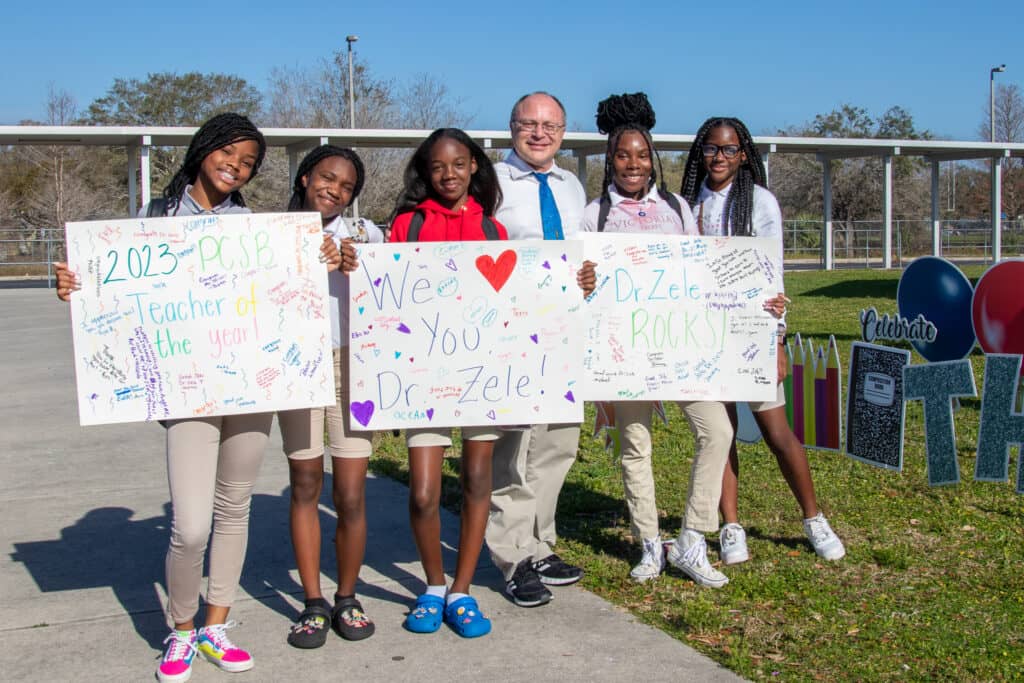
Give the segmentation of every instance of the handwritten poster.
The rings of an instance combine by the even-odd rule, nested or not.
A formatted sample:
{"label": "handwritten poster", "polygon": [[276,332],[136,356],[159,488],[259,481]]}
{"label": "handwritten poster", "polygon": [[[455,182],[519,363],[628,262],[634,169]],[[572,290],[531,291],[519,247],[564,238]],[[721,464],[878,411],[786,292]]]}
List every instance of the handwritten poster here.
{"label": "handwritten poster", "polygon": [[258,412],[328,405],[335,401],[326,269],[318,260],[322,237],[318,214],[280,214],[208,215],[69,223],[67,250],[70,268],[79,274],[83,288],[72,296],[71,307],[80,420],[83,425]]}
{"label": "handwritten poster", "polygon": [[775,399],[777,380],[777,320],[763,309],[763,302],[782,290],[782,265],[777,258],[778,245],[768,238],[721,238],[685,236],[584,233],[585,257],[597,263],[597,288],[585,307],[585,327],[582,348],[584,373],[580,392],[589,400],[710,400],[759,401]]}
{"label": "handwritten poster", "polygon": [[575,280],[581,257],[580,242],[492,241],[373,245],[359,246],[359,269],[350,275],[350,406],[353,428],[376,429],[582,422],[584,401],[578,394],[583,295]]}

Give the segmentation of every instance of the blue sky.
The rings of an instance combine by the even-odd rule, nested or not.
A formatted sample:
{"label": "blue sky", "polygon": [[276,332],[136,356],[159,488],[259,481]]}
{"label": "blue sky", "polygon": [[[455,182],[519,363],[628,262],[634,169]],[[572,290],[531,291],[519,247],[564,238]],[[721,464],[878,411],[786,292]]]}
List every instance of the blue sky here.
{"label": "blue sky", "polygon": [[1024,1],[813,3],[728,2],[704,7],[692,3],[515,2],[500,3],[385,0],[358,3],[254,2],[225,4],[220,15],[211,2],[141,3],[119,0],[98,4],[58,1],[7,3],[0,45],[0,125],[42,117],[49,84],[71,91],[81,108],[103,95],[116,77],[143,77],[154,71],[237,73],[262,90],[274,66],[305,66],[345,45],[345,34],[359,34],[355,58],[367,61],[377,77],[405,80],[423,71],[445,82],[473,118],[470,128],[505,128],[510,104],[523,92],[544,88],[559,95],[568,108],[570,129],[592,130],[595,102],[613,92],[646,90],[658,114],[657,133],[692,133],[709,114],[738,115],[759,135],[804,122],[845,102],[865,107],[875,116],[894,104],[909,109],[917,125],[945,138],[973,140],[987,109],[989,67],[1006,62],[1007,73],[997,74],[997,82],[1024,84]]}

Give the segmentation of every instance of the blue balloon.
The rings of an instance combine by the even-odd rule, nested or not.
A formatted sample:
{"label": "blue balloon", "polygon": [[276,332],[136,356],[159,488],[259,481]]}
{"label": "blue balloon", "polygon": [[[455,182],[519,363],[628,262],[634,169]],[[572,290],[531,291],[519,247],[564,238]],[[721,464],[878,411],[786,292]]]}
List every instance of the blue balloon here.
{"label": "blue balloon", "polygon": [[904,271],[898,285],[897,302],[899,315],[912,322],[919,314],[936,326],[937,334],[935,341],[911,341],[914,348],[927,360],[933,362],[962,359],[970,353],[976,341],[972,320],[972,305],[973,289],[970,282],[957,266],[945,259],[931,256],[915,259]]}

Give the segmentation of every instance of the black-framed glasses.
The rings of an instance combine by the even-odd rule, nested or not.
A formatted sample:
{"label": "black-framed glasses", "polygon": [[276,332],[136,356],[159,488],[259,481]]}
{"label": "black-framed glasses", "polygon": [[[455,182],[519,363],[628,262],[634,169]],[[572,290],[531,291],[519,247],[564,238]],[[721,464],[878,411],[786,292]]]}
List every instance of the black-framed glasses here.
{"label": "black-framed glasses", "polygon": [[711,143],[702,145],[702,152],[704,157],[714,158],[720,150],[725,158],[730,159],[734,158],[741,152],[741,147],[737,145],[729,145],[719,146]]}
{"label": "black-framed glasses", "polygon": [[526,120],[518,119],[513,122],[522,131],[537,132],[538,128],[548,135],[553,135],[565,128],[565,125],[552,122],[539,122],[535,120]]}

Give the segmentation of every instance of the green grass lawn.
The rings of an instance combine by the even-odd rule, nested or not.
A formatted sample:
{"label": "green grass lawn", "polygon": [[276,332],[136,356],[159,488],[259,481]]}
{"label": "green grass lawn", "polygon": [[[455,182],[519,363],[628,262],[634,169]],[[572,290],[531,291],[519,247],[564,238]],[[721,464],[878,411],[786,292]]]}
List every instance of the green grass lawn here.
{"label": "green grass lawn", "polygon": [[[748,533],[751,561],[724,569],[731,582],[720,590],[701,588],[672,570],[657,580],[639,586],[628,579],[629,568],[640,558],[636,539],[631,538],[618,464],[591,435],[594,415],[589,405],[578,460],[569,475],[559,503],[560,553],[588,571],[582,585],[704,653],[743,676],[754,679],[780,677],[792,680],[1024,680],[1024,497],[1014,494],[1012,484],[972,481],[980,402],[969,398],[955,415],[962,484],[932,489],[926,482],[922,408],[920,402],[908,403],[903,473],[879,470],[836,453],[808,452],[819,503],[847,547],[847,557],[836,563],[820,562],[803,535],[800,511],[765,444],[741,445],[740,513]],[[835,333],[846,372],[851,342],[859,339],[859,310],[869,306],[893,313],[899,272],[859,271],[792,273],[785,279],[790,297],[789,330],[821,342]],[[693,438],[685,420],[672,404],[668,426],[656,425],[654,463],[662,532],[678,534],[693,454]],[[379,441],[374,470],[404,480],[407,476],[404,443],[390,436]],[[458,508],[457,457],[446,461],[445,504]],[[977,350],[972,358],[979,391],[983,380],[984,358]],[[964,269],[976,281],[983,267]],[[1010,479],[1015,482],[1016,458],[1012,459]],[[712,561],[717,560],[717,546],[712,542]]]}

